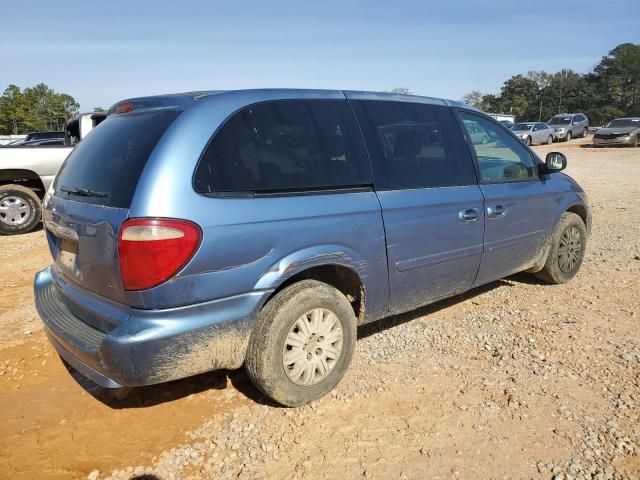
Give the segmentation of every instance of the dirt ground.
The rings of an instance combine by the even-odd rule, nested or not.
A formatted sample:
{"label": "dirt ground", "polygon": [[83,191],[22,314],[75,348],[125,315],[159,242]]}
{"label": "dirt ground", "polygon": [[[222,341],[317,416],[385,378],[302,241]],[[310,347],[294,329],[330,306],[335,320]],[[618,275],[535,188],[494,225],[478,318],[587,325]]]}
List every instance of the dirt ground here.
{"label": "dirt ground", "polygon": [[468,294],[360,329],[358,349],[350,372],[330,396],[299,409],[281,409],[262,399],[241,371],[221,372],[130,392],[123,400],[68,371],[48,344],[33,306],[32,285],[33,274],[50,263],[43,232],[0,239],[0,479],[156,478],[160,479],[217,478],[387,478],[391,479],[462,478],[640,478],[640,329],[640,149],[589,149],[576,142],[534,148],[542,155],[553,149],[567,153],[570,173],[589,194],[594,225],[583,269],[571,283],[559,286],[542,285],[524,273],[477,289]]}

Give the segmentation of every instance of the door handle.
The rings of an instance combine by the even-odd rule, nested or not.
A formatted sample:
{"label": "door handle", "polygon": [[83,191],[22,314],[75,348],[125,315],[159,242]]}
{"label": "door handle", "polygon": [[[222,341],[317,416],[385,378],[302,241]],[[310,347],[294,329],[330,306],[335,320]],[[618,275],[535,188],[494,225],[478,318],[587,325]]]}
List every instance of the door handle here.
{"label": "door handle", "polygon": [[494,219],[496,218],[500,218],[505,216],[507,212],[507,209],[501,205],[497,205],[494,207],[487,207],[487,216]]}
{"label": "door handle", "polygon": [[469,209],[461,210],[458,215],[461,222],[467,223],[476,221],[480,218],[480,214],[478,210],[471,208],[473,209]]}

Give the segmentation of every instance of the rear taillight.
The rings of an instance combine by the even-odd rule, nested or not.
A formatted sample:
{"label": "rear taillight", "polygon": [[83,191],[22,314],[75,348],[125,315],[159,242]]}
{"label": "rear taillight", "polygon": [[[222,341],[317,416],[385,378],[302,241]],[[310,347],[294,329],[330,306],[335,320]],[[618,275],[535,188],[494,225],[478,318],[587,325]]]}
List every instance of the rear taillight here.
{"label": "rear taillight", "polygon": [[147,218],[138,218],[125,221],[119,231],[118,246],[120,269],[125,290],[142,290],[156,286],[166,281],[177,273],[188,261],[194,254],[200,243],[202,235],[199,227],[194,223],[183,220]]}

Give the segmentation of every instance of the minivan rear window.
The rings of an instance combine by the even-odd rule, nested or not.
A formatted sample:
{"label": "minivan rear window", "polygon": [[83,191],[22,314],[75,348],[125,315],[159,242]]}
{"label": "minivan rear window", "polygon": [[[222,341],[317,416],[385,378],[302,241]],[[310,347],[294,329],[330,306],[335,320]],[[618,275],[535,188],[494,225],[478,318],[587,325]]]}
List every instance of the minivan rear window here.
{"label": "minivan rear window", "polygon": [[176,110],[156,110],[158,111],[135,112],[111,115],[93,130],[77,145],[61,167],[54,184],[54,194],[59,197],[71,199],[75,201],[119,208],[129,208],[140,176],[152,151],[165,131],[181,112]]}
{"label": "minivan rear window", "polygon": [[203,154],[194,176],[194,189],[201,193],[279,193],[337,189],[368,186],[372,185],[372,175],[363,140],[356,123],[353,113],[345,100],[283,100],[265,102],[245,107],[231,116],[217,132]]}

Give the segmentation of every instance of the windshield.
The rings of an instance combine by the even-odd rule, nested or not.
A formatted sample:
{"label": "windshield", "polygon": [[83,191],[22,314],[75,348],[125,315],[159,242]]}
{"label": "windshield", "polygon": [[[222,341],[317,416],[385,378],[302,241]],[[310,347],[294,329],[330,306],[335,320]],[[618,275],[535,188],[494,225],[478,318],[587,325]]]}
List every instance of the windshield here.
{"label": "windshield", "polygon": [[570,124],[571,120],[571,116],[565,116],[561,117],[553,117],[549,123],[548,121],[548,124],[553,125],[566,125]]}
{"label": "windshield", "polygon": [[640,118],[634,118],[630,119],[615,119],[610,122],[606,125],[606,128],[623,127],[640,127]]}
{"label": "windshield", "polygon": [[533,126],[533,124],[531,123],[520,123],[513,125],[511,128],[511,130],[530,130]]}
{"label": "windshield", "polygon": [[77,145],[62,166],[54,182],[55,195],[76,201],[120,208],[129,208],[141,173],[158,141],[180,112],[175,110],[163,110],[111,115],[98,126],[81,142]]}

